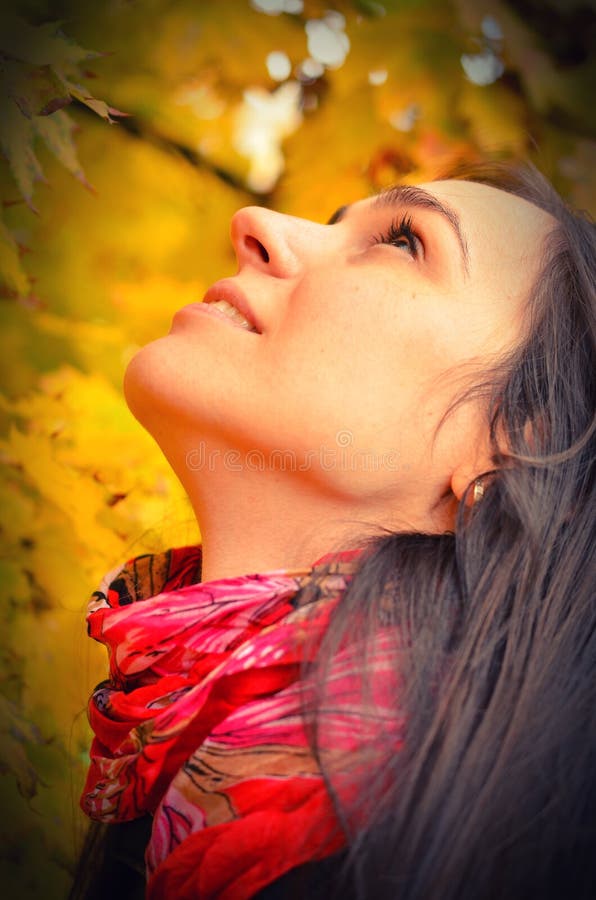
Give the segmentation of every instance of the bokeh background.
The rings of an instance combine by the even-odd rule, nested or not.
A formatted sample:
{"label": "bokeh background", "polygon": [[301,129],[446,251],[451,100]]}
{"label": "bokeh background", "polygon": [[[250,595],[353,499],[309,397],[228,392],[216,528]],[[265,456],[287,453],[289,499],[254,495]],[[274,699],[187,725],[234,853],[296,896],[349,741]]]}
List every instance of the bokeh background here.
{"label": "bokeh background", "polygon": [[14,2],[0,14],[0,196],[0,358],[2,393],[0,404],[1,615],[0,682],[0,885],[6,898],[64,898],[84,824],[77,805],[90,742],[84,706],[91,687],[105,675],[105,652],[86,639],[83,608],[105,571],[133,555],[200,539],[189,506],[155,446],[128,413],[120,393],[123,370],[137,347],[167,332],[174,310],[200,297],[211,282],[236,270],[228,235],[229,218],[238,207],[255,203],[324,221],[336,207],[397,181],[428,179],[458,161],[510,155],[532,159],[574,205],[595,211],[595,3],[566,0],[378,0],[110,0],[95,2]]}

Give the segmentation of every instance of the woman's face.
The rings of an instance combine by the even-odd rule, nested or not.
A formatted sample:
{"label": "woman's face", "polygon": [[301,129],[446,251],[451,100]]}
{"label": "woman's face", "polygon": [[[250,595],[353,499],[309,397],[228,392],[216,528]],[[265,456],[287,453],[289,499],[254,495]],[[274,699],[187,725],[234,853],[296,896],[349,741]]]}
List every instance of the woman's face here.
{"label": "woman's face", "polygon": [[[429,507],[448,487],[454,470],[468,460],[472,478],[486,442],[480,408],[467,404],[446,420],[433,443],[436,427],[453,397],[522,337],[527,297],[540,268],[542,244],[553,220],[529,203],[488,186],[462,181],[444,181],[390,191],[345,208],[327,226],[255,207],[241,209],[232,220],[231,235],[238,262],[238,274],[215,285],[207,294],[208,305],[187,306],[176,314],[169,334],[144,348],[131,362],[124,382],[131,409],[172,457],[174,445],[207,466],[206,453],[235,449],[237,464],[268,467],[276,476],[300,479],[341,498],[364,498],[389,492],[397,502],[425,496]],[[228,316],[221,300],[242,307],[258,330],[250,330]]]}

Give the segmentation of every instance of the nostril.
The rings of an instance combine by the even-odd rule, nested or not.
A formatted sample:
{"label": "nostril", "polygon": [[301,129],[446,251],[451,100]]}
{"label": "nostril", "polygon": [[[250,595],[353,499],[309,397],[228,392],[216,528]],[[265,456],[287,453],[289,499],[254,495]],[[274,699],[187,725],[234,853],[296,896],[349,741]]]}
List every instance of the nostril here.
{"label": "nostril", "polygon": [[247,235],[244,240],[247,250],[252,251],[256,251],[264,262],[268,263],[270,258],[268,252],[262,243],[257,239],[250,235]]}

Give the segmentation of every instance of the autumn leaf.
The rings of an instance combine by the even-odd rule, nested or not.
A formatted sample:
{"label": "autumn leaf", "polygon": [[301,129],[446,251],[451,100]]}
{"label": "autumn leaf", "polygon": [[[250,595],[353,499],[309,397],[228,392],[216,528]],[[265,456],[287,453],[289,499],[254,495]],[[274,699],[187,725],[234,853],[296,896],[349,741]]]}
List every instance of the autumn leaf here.
{"label": "autumn leaf", "polygon": [[63,34],[59,23],[49,23],[39,26],[32,26],[14,14],[3,12],[0,16],[0,119],[2,123],[0,146],[19,189],[28,206],[35,211],[32,199],[35,183],[45,178],[34,147],[39,138],[71,174],[86,186],[90,187],[77,156],[72,134],[75,126],[62,109],[76,99],[108,121],[113,122],[113,117],[126,114],[93,97],[88,90],[72,80],[82,62],[102,55],[82,48]]}
{"label": "autumn leaf", "polygon": [[78,100],[93,111],[98,115],[111,123],[114,121],[114,117],[127,117],[129,114],[110,106],[104,101],[95,99],[85,87],[74,83],[64,76],[59,76],[64,90],[73,98]]}
{"label": "autumn leaf", "polygon": [[66,169],[87,187],[89,186],[78,158],[73,138],[74,123],[65,111],[59,110],[50,115],[37,117],[32,121],[35,134],[42,139],[49,150]]}
{"label": "autumn leaf", "polygon": [[27,295],[29,288],[29,281],[21,265],[18,249],[16,242],[4,223],[0,219],[0,279],[5,291],[10,295]]}
{"label": "autumn leaf", "polygon": [[20,60],[33,66],[49,66],[60,68],[69,67],[100,56],[97,52],[83,49],[73,41],[68,39],[61,30],[62,22],[50,22],[35,27],[7,9],[0,12],[0,50],[5,57]]}
{"label": "autumn leaf", "polygon": [[0,774],[11,773],[15,778],[22,796],[29,799],[36,795],[39,777],[27,756],[26,749],[27,743],[42,743],[42,739],[38,729],[35,724],[25,719],[16,706],[0,694]]}
{"label": "autumn leaf", "polygon": [[6,59],[0,60],[1,90],[3,96],[11,96],[24,116],[30,118],[35,115],[46,115],[72,102],[72,98],[64,86],[62,81],[50,66],[37,67],[18,61]]}
{"label": "autumn leaf", "polygon": [[9,164],[10,170],[21,193],[30,209],[36,211],[32,199],[35,183],[44,179],[42,169],[34,149],[34,129],[31,119],[23,116],[14,100],[9,96],[0,96],[0,120],[3,126],[0,132],[0,147]]}

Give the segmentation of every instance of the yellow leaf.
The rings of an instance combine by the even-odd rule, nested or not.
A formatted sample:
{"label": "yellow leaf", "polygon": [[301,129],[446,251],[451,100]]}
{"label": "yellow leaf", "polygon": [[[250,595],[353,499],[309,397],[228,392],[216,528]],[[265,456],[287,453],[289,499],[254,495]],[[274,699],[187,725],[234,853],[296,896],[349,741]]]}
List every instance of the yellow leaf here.
{"label": "yellow leaf", "polygon": [[27,294],[29,289],[29,284],[28,279],[21,265],[17,246],[15,241],[3,222],[0,218],[0,279],[9,292],[23,296]]}
{"label": "yellow leaf", "polygon": [[97,513],[104,503],[104,493],[101,486],[82,477],[77,471],[57,461],[50,440],[36,434],[24,434],[13,426],[4,445],[9,461],[22,467],[30,484],[35,487],[41,498],[55,507],[64,515],[78,540],[85,547],[101,545],[115,555],[120,545],[114,535],[97,522]]}

